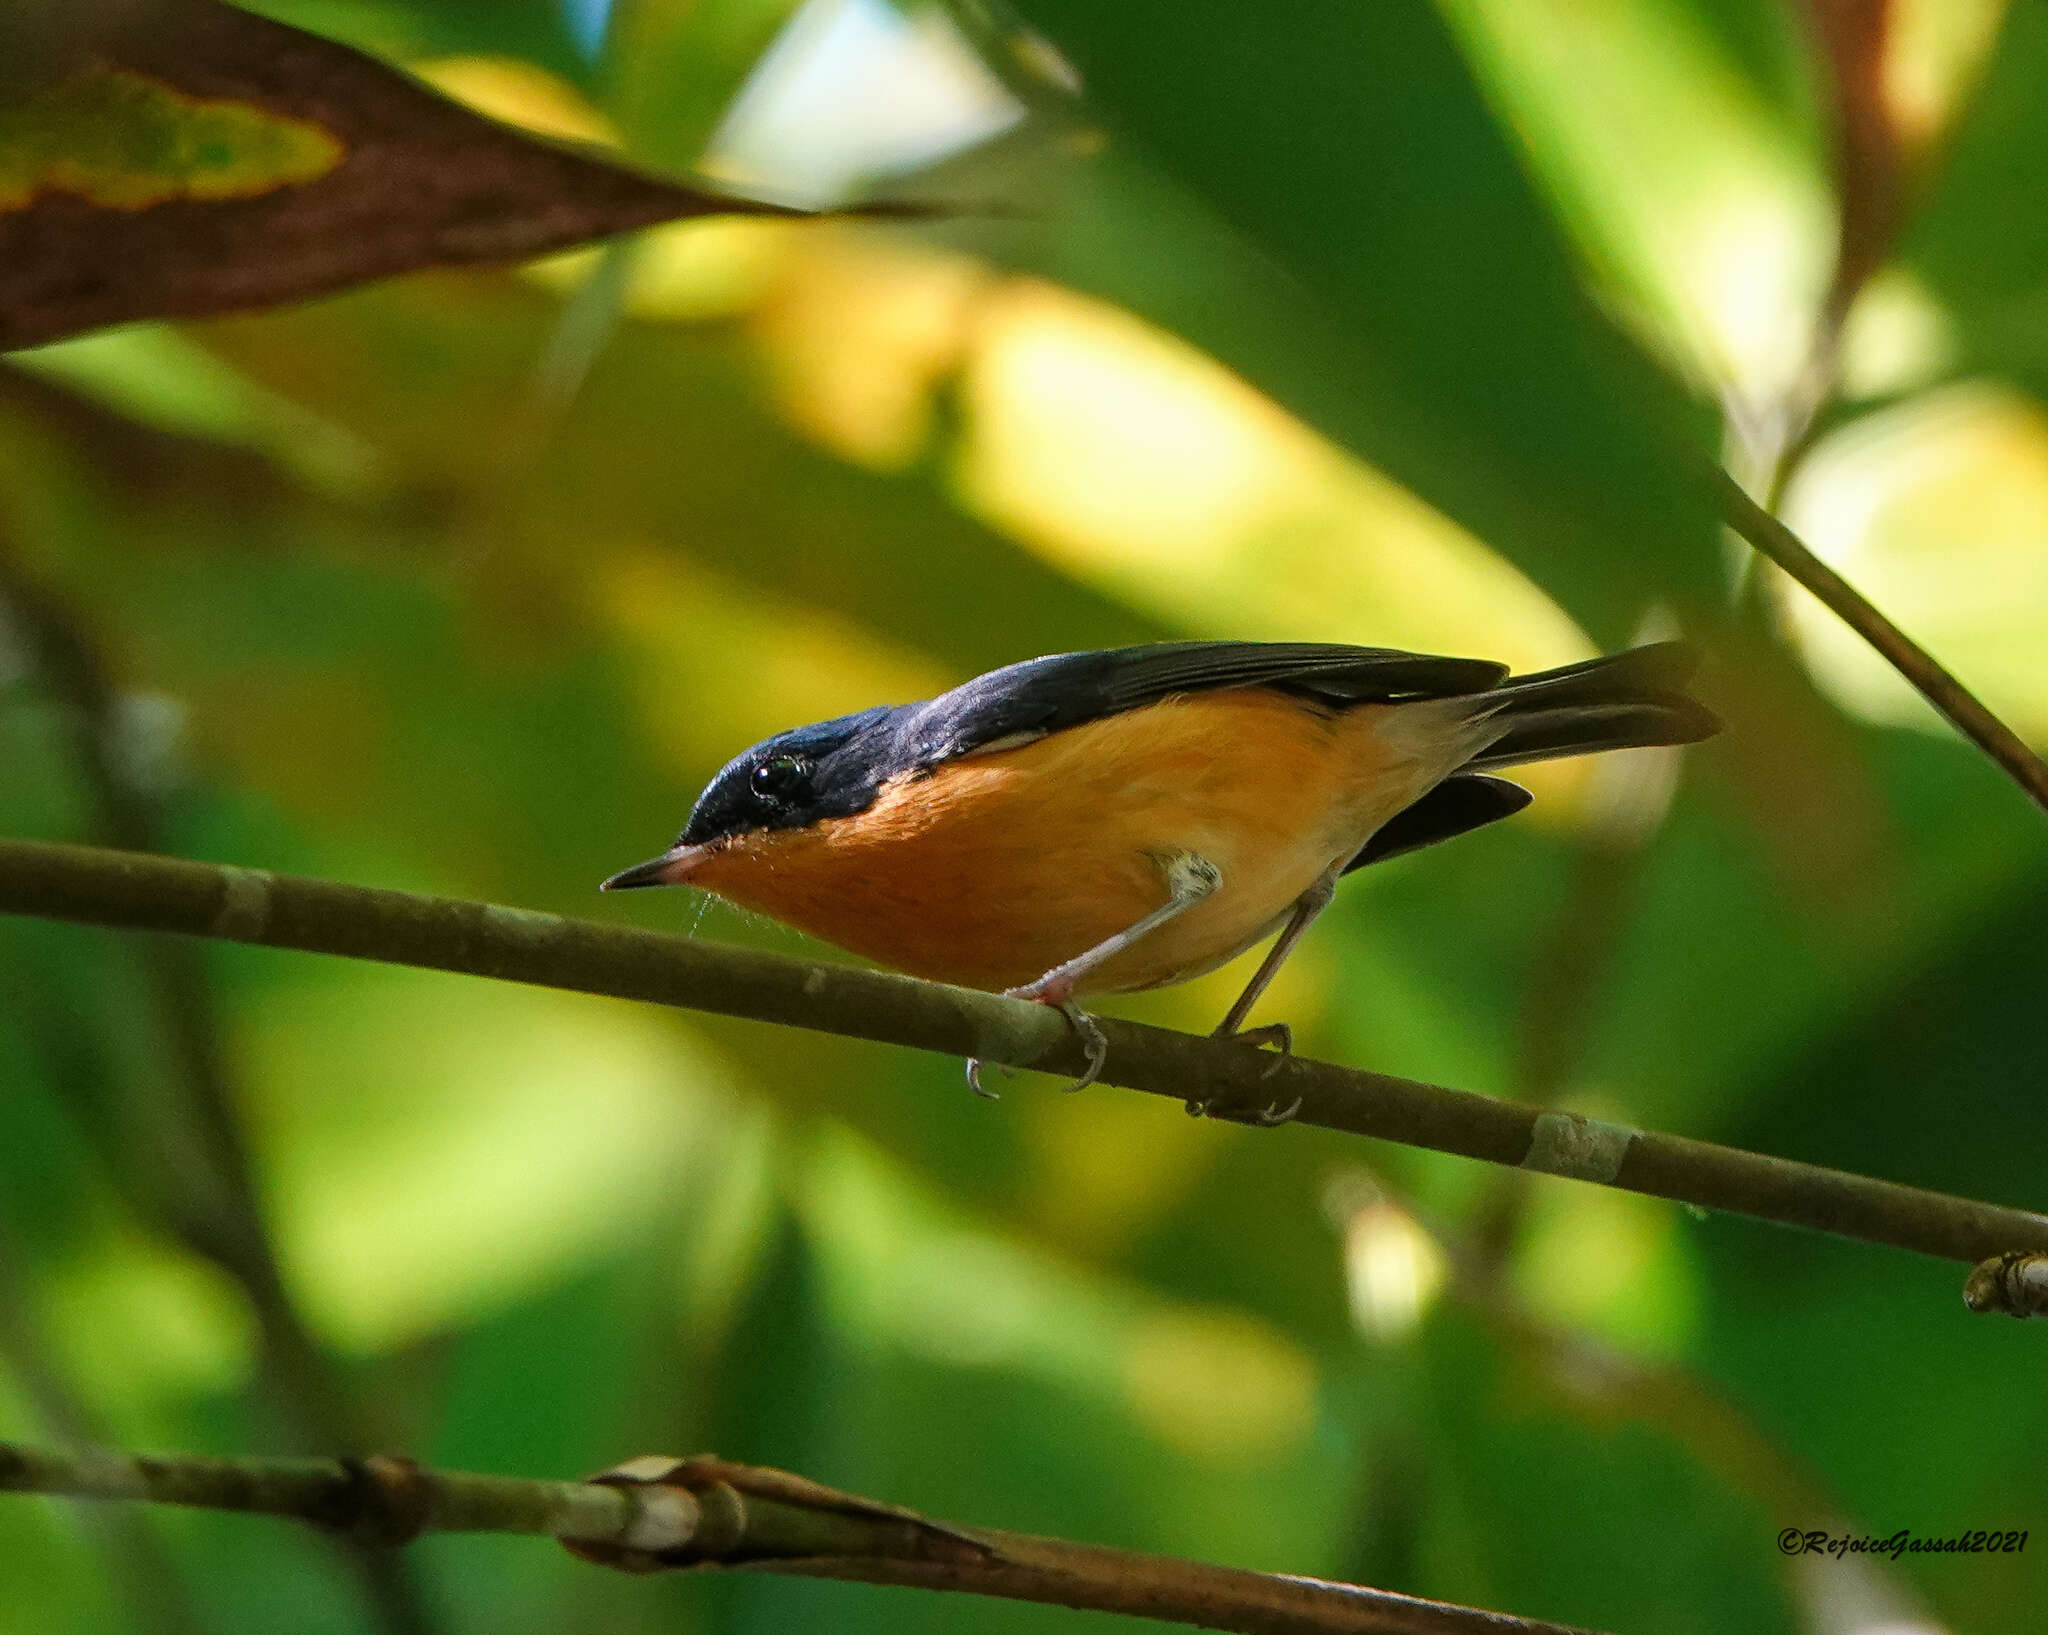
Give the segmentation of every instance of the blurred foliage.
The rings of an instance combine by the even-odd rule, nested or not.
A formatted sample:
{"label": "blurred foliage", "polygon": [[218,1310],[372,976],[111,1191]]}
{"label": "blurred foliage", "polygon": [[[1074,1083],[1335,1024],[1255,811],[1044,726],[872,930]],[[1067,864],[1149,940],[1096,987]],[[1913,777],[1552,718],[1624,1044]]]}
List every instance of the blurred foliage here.
{"label": "blurred foliage", "polygon": [[[158,812],[162,843],[190,855],[594,914],[786,949],[794,936],[692,898],[596,900],[594,882],[674,832],[706,775],[757,736],[1041,652],[1187,634],[1352,639],[1555,664],[1728,601],[1733,575],[1686,470],[1716,452],[1719,400],[1788,390],[1831,271],[1834,89],[1801,7],[1764,0],[1314,0],[1280,24],[1255,7],[1020,2],[1021,24],[848,0],[269,0],[266,13],[368,48],[506,119],[620,141],[633,158],[825,197],[856,177],[1014,209],[915,230],[700,222],[511,272],[422,275],[287,312],[104,334],[14,357],[0,373],[0,828],[29,836],[99,835],[109,787]],[[955,1517],[1385,1586],[1622,1631],[2035,1630],[2047,1555],[1787,1565],[1779,1526],[1941,1532],[2041,1524],[2039,1336],[1965,1315],[1958,1268],[1323,1134],[1229,1129],[1109,1091],[1069,1100],[1034,1078],[979,1104],[948,1060],[605,1002],[223,946],[205,951],[227,1086],[293,1302],[392,1439],[434,1462],[545,1476],[704,1447]],[[1734,730],[1685,761],[1541,768],[1529,817],[1352,881],[1266,1003],[1313,1053],[2023,1205],[2040,1201],[2048,837],[2020,797],[1821,617],[1769,583],[1752,619],[1723,628],[1706,688]],[[1920,146],[1900,249],[1847,314],[1840,389],[1786,498],[1794,522],[2038,743],[2048,742],[2045,222],[2047,10],[1895,5],[1886,74]],[[153,1214],[154,1191],[215,1187],[163,1120],[179,1017],[149,1002],[138,948],[95,932],[0,920],[0,1433],[232,1451],[304,1442],[262,1361],[271,1318]],[[338,1556],[288,1529],[196,1515],[108,1519],[13,1501],[0,1507],[0,1632],[375,1628]],[[815,1582],[610,1578],[527,1540],[437,1539],[414,1554],[435,1627],[454,1631],[1066,1628],[1065,1613]],[[1126,1007],[1172,1026],[1213,1023],[1243,968]],[[93,655],[113,686],[95,718],[52,656],[60,640]]]}

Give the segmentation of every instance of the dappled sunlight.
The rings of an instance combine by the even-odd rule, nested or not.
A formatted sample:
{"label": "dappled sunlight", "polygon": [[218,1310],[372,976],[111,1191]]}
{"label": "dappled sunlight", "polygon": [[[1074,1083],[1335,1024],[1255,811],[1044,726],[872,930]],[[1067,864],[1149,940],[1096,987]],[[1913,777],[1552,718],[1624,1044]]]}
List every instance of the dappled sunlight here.
{"label": "dappled sunlight", "polygon": [[[1466,1601],[1586,1628],[1920,1635],[1936,1623],[1882,1574],[1810,1574],[1772,1547],[1787,1486],[1887,1525],[2021,1524],[2045,1410],[2024,1333],[1972,1327],[1939,1264],[1884,1258],[1922,1230],[1853,1222],[1855,1244],[1511,1166],[1532,1158],[1508,1098],[1679,1135],[1673,1194],[1713,1199],[1706,1141],[1924,1186],[1916,1222],[2037,1187],[2048,834],[2028,804],[1813,600],[1740,552],[1702,478],[1798,420],[1811,363],[1840,364],[1781,511],[1883,608],[2036,741],[2048,745],[2048,409],[2044,409],[2048,5],[1902,0],[1825,12],[1775,0],[1347,0],[1317,9],[843,0],[269,0],[207,9],[359,163],[263,194],[125,214],[61,193],[29,201],[0,319],[58,339],[0,365],[0,824],[17,835],[156,851],[184,866],[19,846],[0,934],[0,1434],[216,1453],[360,1454],[356,1425],[438,1467],[566,1478],[642,1452],[707,1448],[955,1521]],[[784,728],[929,696],[1027,655],[1162,640],[1324,641],[1495,659],[1524,674],[1680,634],[1700,639],[1717,740],[1536,764],[1528,813],[1350,876],[1245,1021],[1289,1023],[1302,1057],[1428,1082],[1343,1130],[1187,1116],[1180,1099],[1021,1071],[971,1096],[954,1049],[1002,1052],[952,989],[806,968],[841,955],[699,888],[599,896],[597,881],[662,846],[718,766]],[[805,748],[727,810],[793,909],[896,950],[1036,893],[1067,919],[1119,884],[1080,856],[1120,799],[1141,856],[1146,770],[1114,758],[1074,812],[973,822],[957,869],[933,834],[1001,777],[905,778],[857,824],[862,779]],[[371,1628],[329,1543],[248,1518],[165,1529],[167,1566],[123,1604],[122,1518],[0,1504],[0,1635],[71,1635],[232,1607],[253,1627]],[[1010,1620],[926,1598],[738,1572],[633,1583],[536,1540],[426,1542],[383,1621],[464,1631]],[[1899,137],[1858,150],[1851,212],[1899,258],[1856,291],[1832,361],[1809,332],[1837,248],[1836,108]],[[1261,964],[1271,939],[1186,984],[1099,998],[1102,1014],[1206,1036]],[[880,201],[820,218],[633,219],[718,202],[646,184],[699,172],[771,201]],[[1991,1635],[2039,1622],[2009,1563],[1983,1562],[1958,1602]],[[1246,809],[1315,806],[1313,768],[1241,743]],[[1845,100],[1818,43],[1817,16],[1885,54]],[[1832,1229],[1826,1173],[1794,1165],[1773,1212]],[[196,123],[91,133],[132,172]],[[37,258],[75,216],[135,257]],[[349,96],[350,75],[422,114],[418,145]],[[518,265],[446,264],[570,239],[591,222],[623,231]],[[857,860],[798,904],[809,844]],[[1421,815],[1448,828],[1498,809],[1469,787]],[[99,276],[145,321],[91,334]],[[990,734],[1066,725],[1029,695]],[[631,991],[634,1003],[455,972]],[[1533,1160],[1594,1173],[1603,1143]]]}
{"label": "dappled sunlight", "polygon": [[1020,1093],[1017,1104],[1022,1136],[1029,1158],[1023,1207],[1050,1239],[1106,1261],[1122,1254],[1201,1185],[1230,1138],[1226,1127],[1214,1121],[1187,1117],[1178,1103],[1147,1096],[1108,1094],[1092,1097],[1082,1118],[1070,1100],[1061,1094]]}
{"label": "dappled sunlight", "polygon": [[732,1072],[679,1028],[650,1012],[559,995],[368,967],[324,967],[319,981],[271,996],[251,1014],[240,1041],[257,1086],[254,1124],[283,1259],[322,1329],[350,1351],[379,1353],[482,1316],[624,1242],[674,1190],[714,1103],[734,1093]]}
{"label": "dappled sunlight", "polygon": [[199,1394],[242,1389],[254,1372],[256,1339],[246,1297],[217,1267],[129,1229],[109,1227],[52,1270],[39,1319],[78,1384],[102,1400],[120,1403],[124,1412],[147,1417]]}
{"label": "dappled sunlight", "polygon": [[1332,1184],[1332,1205],[1341,1215],[1346,1289],[1354,1322],[1368,1336],[1384,1345],[1408,1338],[1435,1305],[1447,1276],[1445,1257],[1431,1234],[1399,1203],[1385,1195],[1366,1175],[1345,1176]]}
{"label": "dappled sunlight", "polygon": [[740,585],[673,552],[619,546],[608,552],[587,582],[597,615],[612,628],[631,657],[642,739],[662,767],[687,782],[763,737],[785,728],[883,703],[900,703],[931,695],[951,684],[946,674],[927,659],[892,647],[867,629],[810,604],[777,605],[754,587]]}
{"label": "dappled sunlight", "polygon": [[1906,140],[1921,146],[1945,130],[1977,79],[1994,44],[2010,0],[1889,0],[1891,37],[1882,68],[1881,93],[1889,116]]}
{"label": "dappled sunlight", "polygon": [[1128,1402],[1140,1423],[1164,1442],[1193,1457],[1222,1465],[1272,1458],[1296,1448],[1313,1428],[1318,1380],[1315,1366],[1306,1354],[1271,1325],[1245,1314],[1161,1307],[1138,1320],[1124,1348],[1123,1376]]}
{"label": "dappled sunlight", "polygon": [[842,458],[877,470],[898,470],[919,459],[929,444],[935,421],[934,392],[958,365],[977,301],[996,275],[970,257],[937,253],[873,233],[815,231],[754,311],[752,326],[769,370],[775,405],[794,428]]}
{"label": "dappled sunlight", "polygon": [[1190,348],[1115,310],[1045,285],[1020,282],[984,304],[982,332],[962,388],[968,437],[959,457],[959,483],[968,501],[996,522],[1083,574],[1106,568],[1124,586],[1170,557],[1174,571],[1198,583],[1211,580],[1231,548],[1274,512],[1300,481],[1306,449],[1287,440],[1281,411]]}
{"label": "dappled sunlight", "polygon": [[[833,231],[793,243],[752,304],[749,328],[761,349],[775,406],[793,429],[841,458],[882,471],[923,459],[939,425],[938,395],[958,372],[959,441],[950,458],[965,503],[1054,566],[1191,634],[1273,639],[1320,639],[1489,656],[1528,671],[1589,656],[1592,646],[1560,608],[1496,553],[1388,480],[1343,454],[1221,366],[1138,318],[1049,284],[1000,276],[972,259],[869,233]],[[1545,798],[1533,822],[1568,820],[1584,768],[1568,762],[1535,768],[1529,777]],[[688,605],[650,585],[640,607]],[[798,638],[794,621],[774,621],[780,643]],[[906,696],[882,688],[869,701]]]}
{"label": "dappled sunlight", "polygon": [[1656,1356],[1682,1356],[1696,1335],[1700,1318],[1698,1276],[1675,1210],[1663,1201],[1607,1187],[1547,1180],[1536,1183],[1510,1273],[1511,1285],[1532,1312],[1574,1329],[1596,1334],[1631,1351]]}
{"label": "dappled sunlight", "polygon": [[[2041,660],[2041,632],[2048,615],[2048,415],[2033,400],[1989,383],[1949,388],[1866,418],[1820,444],[1787,495],[1786,516],[1818,552],[2032,741],[2048,744],[2048,672]],[[1795,586],[1783,584],[1782,603],[1816,676],[1845,706],[1872,720],[1910,725],[1947,735],[1951,730],[1907,684],[1833,615]]]}
{"label": "dappled sunlight", "polygon": [[750,309],[800,248],[804,224],[747,217],[715,217],[668,224],[645,232],[635,243],[623,297],[625,314],[638,319],[702,321],[738,315]]}
{"label": "dappled sunlight", "polygon": [[1071,573],[1198,634],[1347,641],[1497,657],[1524,669],[1581,658],[1591,649],[1561,610],[1505,561],[1403,490],[1347,458],[1220,365],[1128,314],[1052,286],[1018,281],[988,298],[962,386],[965,434],[956,469],[966,503]]}
{"label": "dappled sunlight", "polygon": [[1319,1380],[1313,1359],[1279,1329],[1248,1313],[1171,1303],[1131,1283],[1063,1263],[1046,1252],[968,1221],[873,1148],[839,1127],[823,1127],[805,1169],[800,1205],[830,1279],[828,1297],[840,1322],[875,1345],[906,1349],[955,1368],[1015,1370],[1088,1400],[1122,1407],[1163,1444],[1202,1462],[1228,1467],[1268,1463],[1299,1452],[1313,1422]]}
{"label": "dappled sunlight", "polygon": [[461,55],[415,61],[409,70],[445,95],[489,117],[542,135],[569,141],[616,145],[619,139],[616,129],[577,89],[557,75],[527,60],[503,56]]}
{"label": "dappled sunlight", "polygon": [[1820,153],[1814,140],[1764,101],[1697,16],[1671,0],[1443,0],[1569,226],[1621,309],[1702,382],[1759,399],[1787,387],[1806,360],[1806,331],[1829,278],[1834,228]]}
{"label": "dappled sunlight", "polygon": [[1877,398],[1914,391],[1932,385],[1954,367],[1959,347],[1952,319],[1925,286],[1905,267],[1891,267],[1867,280],[1847,315],[1841,339],[1840,370],[1843,394],[1854,399]]}
{"label": "dappled sunlight", "polygon": [[[795,252],[808,225],[781,220],[734,216],[691,219],[648,229],[623,250],[628,259],[618,303],[624,315],[641,320],[703,322],[741,316],[756,306]],[[610,249],[585,247],[538,259],[520,268],[523,275],[566,296],[578,290],[595,274]]]}
{"label": "dappled sunlight", "polygon": [[1076,578],[1197,634],[1345,641],[1497,657],[1525,671],[1588,656],[1592,647],[1556,604],[1495,553],[1394,484],[1341,453],[1238,378],[1182,342],[1117,309],[1036,280],[1002,278],[975,260],[871,233],[821,232],[793,244],[752,300],[749,324],[768,368],[774,404],[793,429],[844,459],[879,470],[899,470],[925,455],[937,425],[936,394],[959,372],[960,444],[951,458],[961,496],[976,513]]}
{"label": "dappled sunlight", "polygon": [[808,200],[834,200],[862,178],[909,168],[1007,128],[1023,111],[935,5],[900,9],[885,0],[807,0],[765,56],[717,130],[702,166],[707,174],[732,183],[770,188]]}

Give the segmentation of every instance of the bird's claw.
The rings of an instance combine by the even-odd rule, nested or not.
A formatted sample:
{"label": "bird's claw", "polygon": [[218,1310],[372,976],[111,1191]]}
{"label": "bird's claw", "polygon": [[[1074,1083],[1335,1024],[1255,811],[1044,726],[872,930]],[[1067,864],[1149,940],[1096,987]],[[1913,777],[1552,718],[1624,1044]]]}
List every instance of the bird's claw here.
{"label": "bird's claw", "polygon": [[[1266,1128],[1276,1127],[1292,1120],[1298,1114],[1304,1099],[1298,1096],[1283,1108],[1276,1101],[1259,1110],[1226,1108],[1218,1109],[1216,1097],[1186,1100],[1185,1109],[1191,1117],[1209,1117]],[[1278,1047],[1271,1061],[1261,1072],[1261,1079],[1269,1079],[1281,1071],[1292,1050],[1292,1031],[1287,1023],[1269,1023],[1253,1029],[1226,1033],[1220,1028],[1213,1037],[1228,1038],[1256,1046],[1272,1043]]]}
{"label": "bird's claw", "polygon": [[1271,1062],[1263,1069],[1261,1077],[1268,1080],[1281,1070],[1286,1058],[1292,1054],[1293,1043],[1291,1026],[1283,1022],[1277,1022],[1229,1035],[1217,1035],[1221,1037],[1232,1037],[1240,1042],[1256,1046],[1271,1044],[1277,1046]]}
{"label": "bird's claw", "polygon": [[1303,1098],[1299,1096],[1282,1108],[1277,1102],[1260,1109],[1217,1108],[1215,1098],[1187,1100],[1185,1109],[1191,1117],[1209,1117],[1264,1128],[1271,1128],[1286,1124],[1295,1118],[1303,1105]]}
{"label": "bird's claw", "polygon": [[[1083,1044],[1087,1064],[1081,1077],[1061,1088],[1068,1093],[1080,1091],[1097,1082],[1106,1064],[1109,1047],[1108,1040],[1096,1020],[1067,997],[1055,997],[1048,993],[1034,990],[1035,985],[1008,991],[1005,997],[1020,998],[1046,1004],[1060,1011]],[[968,1058],[965,1077],[971,1090],[984,1099],[1000,1099],[999,1092],[987,1087],[982,1080],[983,1064],[979,1058]],[[1004,1077],[1014,1077],[1014,1070],[1005,1064],[996,1064]]]}
{"label": "bird's claw", "polygon": [[1094,1018],[1069,1000],[1058,1006],[1082,1042],[1086,1058],[1086,1068],[1081,1077],[1062,1088],[1067,1093],[1077,1092],[1090,1086],[1098,1080],[1106,1064],[1109,1047],[1107,1038]]}

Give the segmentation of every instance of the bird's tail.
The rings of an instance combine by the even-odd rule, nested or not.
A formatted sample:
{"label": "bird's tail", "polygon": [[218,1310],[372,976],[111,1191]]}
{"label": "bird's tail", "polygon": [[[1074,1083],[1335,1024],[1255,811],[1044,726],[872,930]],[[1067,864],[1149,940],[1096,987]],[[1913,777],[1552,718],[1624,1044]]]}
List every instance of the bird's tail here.
{"label": "bird's tail", "polygon": [[1700,662],[1696,651],[1683,643],[1663,642],[1529,676],[1511,677],[1487,692],[1470,696],[1471,719],[1502,730],[1468,764],[1469,770],[1484,771],[1552,758],[1622,748],[1684,744],[1710,737],[1722,729],[1717,716],[1682,691]]}

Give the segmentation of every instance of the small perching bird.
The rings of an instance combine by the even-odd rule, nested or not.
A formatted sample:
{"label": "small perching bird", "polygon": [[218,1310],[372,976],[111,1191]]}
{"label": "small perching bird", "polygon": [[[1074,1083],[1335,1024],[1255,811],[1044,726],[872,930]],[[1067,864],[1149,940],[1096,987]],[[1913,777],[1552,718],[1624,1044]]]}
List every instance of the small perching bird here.
{"label": "small perching bird", "polygon": [[1087,1045],[1090,1084],[1103,1067],[1107,1041],[1077,999],[1165,986],[1203,975],[1278,931],[1272,948],[1215,1032],[1290,1044],[1284,1023],[1242,1033],[1249,1010],[1348,871],[1512,816],[1532,797],[1495,771],[1552,757],[1701,740],[1720,729],[1713,715],[1682,691],[1696,660],[1682,644],[1660,643],[1517,679],[1500,663],[1322,643],[1178,642],[1048,656],[997,669],[926,702],[876,708],[774,735],[737,756],[709,783],[672,849],[604,881],[605,890],[689,883],[902,972],[1058,1006]]}

